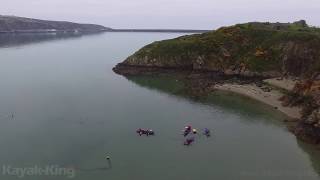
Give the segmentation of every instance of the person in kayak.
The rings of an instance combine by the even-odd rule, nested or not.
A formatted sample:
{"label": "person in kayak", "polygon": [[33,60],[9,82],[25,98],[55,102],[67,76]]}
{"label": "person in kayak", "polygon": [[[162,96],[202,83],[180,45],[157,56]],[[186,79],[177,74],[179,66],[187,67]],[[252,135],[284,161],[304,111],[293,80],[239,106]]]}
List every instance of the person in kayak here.
{"label": "person in kayak", "polygon": [[140,128],[136,131],[139,135],[140,136],[144,134],[147,134],[147,131],[143,129]]}
{"label": "person in kayak", "polygon": [[187,138],[184,142],[184,145],[188,146],[192,144],[194,142],[194,138],[192,136],[191,138]]}
{"label": "person in kayak", "polygon": [[187,130],[191,130],[193,128],[189,125],[184,128]]}
{"label": "person in kayak", "polygon": [[152,129],[148,129],[150,130],[147,130],[147,135],[155,135],[154,131]]}
{"label": "person in kayak", "polygon": [[185,137],[190,133],[192,129],[191,126],[186,126],[183,132],[184,137]]}
{"label": "person in kayak", "polygon": [[210,137],[211,136],[210,131],[208,128],[205,128],[203,134],[208,137]]}

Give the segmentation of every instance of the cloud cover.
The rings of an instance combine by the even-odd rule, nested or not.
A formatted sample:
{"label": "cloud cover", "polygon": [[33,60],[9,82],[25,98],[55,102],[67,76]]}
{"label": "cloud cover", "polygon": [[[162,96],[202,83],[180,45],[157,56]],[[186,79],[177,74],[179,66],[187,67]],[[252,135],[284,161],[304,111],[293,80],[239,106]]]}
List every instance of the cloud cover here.
{"label": "cloud cover", "polygon": [[0,13],[4,15],[13,15],[44,19],[73,21],[78,22],[95,23],[115,28],[181,28],[204,29],[213,29],[221,26],[252,21],[289,22],[304,19],[311,25],[320,26],[320,0],[221,0],[0,0],[1,4],[0,9]]}

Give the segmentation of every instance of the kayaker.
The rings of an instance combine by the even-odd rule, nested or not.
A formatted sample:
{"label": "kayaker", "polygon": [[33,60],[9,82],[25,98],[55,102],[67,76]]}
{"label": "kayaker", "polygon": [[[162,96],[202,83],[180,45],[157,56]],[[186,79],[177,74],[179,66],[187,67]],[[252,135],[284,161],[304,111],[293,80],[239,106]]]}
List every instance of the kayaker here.
{"label": "kayaker", "polygon": [[184,142],[184,146],[185,145],[189,146],[190,145],[194,142],[194,138],[192,136],[191,138],[187,138]]}
{"label": "kayaker", "polygon": [[150,130],[147,130],[147,134],[150,135],[154,135],[154,131],[152,129],[148,129]]}
{"label": "kayaker", "polygon": [[203,134],[207,136],[208,137],[210,137],[211,136],[210,131],[208,128],[205,128]]}
{"label": "kayaker", "polygon": [[192,129],[193,134],[197,134],[197,130],[196,129]]}
{"label": "kayaker", "polygon": [[146,130],[140,128],[136,131],[139,135],[140,136],[144,134],[146,134]]}
{"label": "kayaker", "polygon": [[187,130],[191,130],[193,128],[189,125],[184,128]]}
{"label": "kayaker", "polygon": [[183,133],[184,137],[186,137],[191,131],[192,130],[186,129],[185,129]]}
{"label": "kayaker", "polygon": [[192,128],[189,124],[188,126],[186,126],[183,132],[184,137],[185,137],[191,132]]}

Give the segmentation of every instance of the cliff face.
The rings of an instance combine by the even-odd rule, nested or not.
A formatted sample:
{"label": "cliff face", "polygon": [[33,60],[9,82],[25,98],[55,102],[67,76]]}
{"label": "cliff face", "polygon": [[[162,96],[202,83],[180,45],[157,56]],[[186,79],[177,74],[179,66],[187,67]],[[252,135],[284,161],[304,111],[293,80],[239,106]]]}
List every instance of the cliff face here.
{"label": "cliff face", "polygon": [[297,137],[306,141],[318,144],[320,143],[320,29],[308,26],[305,21],[299,21],[294,23],[259,23],[257,22],[237,25],[229,27],[224,27],[217,30],[201,34],[190,35],[168,40],[153,43],[144,47],[128,58],[123,62],[118,64],[113,70],[117,73],[125,75],[144,74],[154,71],[165,71],[170,70],[177,71],[186,69],[192,74],[204,72],[218,72],[225,75],[237,75],[241,77],[257,77],[262,78],[273,77],[292,76],[300,80],[296,85],[293,91],[283,98],[285,106],[303,106],[303,117],[292,130],[297,136]]}
{"label": "cliff face", "polygon": [[300,139],[317,144],[320,144],[320,72],[317,72],[308,79],[304,79],[298,83],[296,85],[294,89],[293,94],[287,96],[284,102],[289,105],[293,105],[298,104],[302,105],[303,109],[302,115],[303,116],[301,120],[293,131]]}
{"label": "cliff face", "polygon": [[100,25],[88,24],[81,24],[69,22],[59,21],[50,21],[42,20],[27,18],[12,16],[0,16],[0,32],[30,32],[43,31],[47,30],[50,31],[54,30],[61,31],[70,31],[91,32],[98,32],[110,29]]}
{"label": "cliff face", "polygon": [[116,67],[115,71],[121,74],[123,72],[117,70],[121,66],[125,66],[171,68],[185,68],[193,70],[214,71],[224,72],[226,74],[237,74],[247,76],[251,76],[256,75],[268,77],[274,77],[282,75],[308,76],[314,72],[320,70],[320,30],[315,28],[310,28],[301,22],[290,24],[251,23],[221,28],[217,30],[206,33],[180,37],[175,39],[156,42],[146,46],[125,60]]}

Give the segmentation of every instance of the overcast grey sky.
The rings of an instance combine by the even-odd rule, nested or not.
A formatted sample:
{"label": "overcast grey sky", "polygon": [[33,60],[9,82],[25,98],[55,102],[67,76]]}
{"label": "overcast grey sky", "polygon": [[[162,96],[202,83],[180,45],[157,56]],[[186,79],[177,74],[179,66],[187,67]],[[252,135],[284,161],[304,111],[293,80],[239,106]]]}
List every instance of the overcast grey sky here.
{"label": "overcast grey sky", "polygon": [[320,0],[0,0],[0,14],[5,15],[13,15],[44,19],[74,21],[78,22],[95,23],[115,28],[182,28],[205,29],[213,29],[225,25],[252,21],[291,22],[296,20],[305,19],[309,24],[313,25],[320,26]]}

